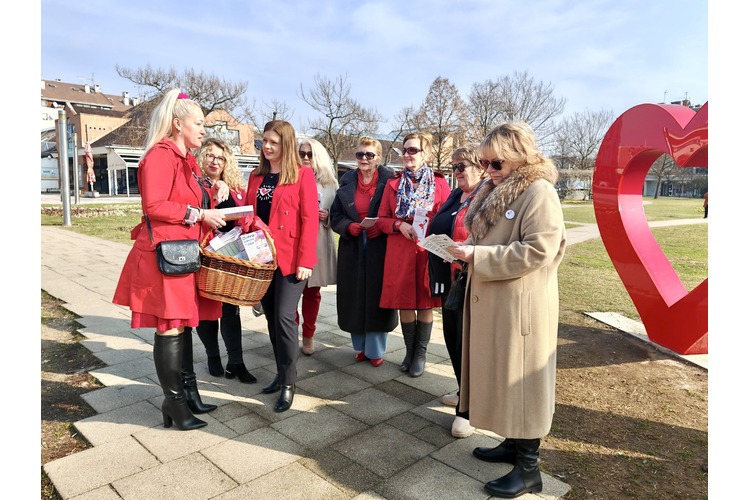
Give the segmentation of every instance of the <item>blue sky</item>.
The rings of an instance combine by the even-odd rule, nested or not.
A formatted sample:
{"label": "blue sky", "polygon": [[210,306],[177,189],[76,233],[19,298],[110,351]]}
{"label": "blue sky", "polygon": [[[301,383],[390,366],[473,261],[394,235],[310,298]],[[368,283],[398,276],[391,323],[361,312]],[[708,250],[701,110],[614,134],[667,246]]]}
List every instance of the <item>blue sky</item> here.
{"label": "blue sky", "polygon": [[145,66],[201,70],[233,82],[247,81],[249,98],[260,104],[274,99],[285,102],[295,112],[290,121],[302,130],[314,112],[298,97],[300,86],[309,91],[316,73],[332,78],[345,74],[351,86],[351,96],[366,107],[376,108],[386,119],[380,130],[389,130],[398,112],[408,105],[419,106],[436,76],[447,77],[465,98],[475,83],[526,70],[535,81],[553,84],[556,97],[567,99],[566,113],[605,109],[619,114],[638,103],[657,102],[688,98],[695,104],[708,100],[708,1],[662,0],[545,0],[522,2],[492,0],[338,1],[329,0],[272,2],[218,0],[211,2],[182,1],[106,0],[91,2],[41,0],[41,77],[75,83],[98,83],[104,93],[138,95],[139,89],[116,74],[115,65],[133,68]]}

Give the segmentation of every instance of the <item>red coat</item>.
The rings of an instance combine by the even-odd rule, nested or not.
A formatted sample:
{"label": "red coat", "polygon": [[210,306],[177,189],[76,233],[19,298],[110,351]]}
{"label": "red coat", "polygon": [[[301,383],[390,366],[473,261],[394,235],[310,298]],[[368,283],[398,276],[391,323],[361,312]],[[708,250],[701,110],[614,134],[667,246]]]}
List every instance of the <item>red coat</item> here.
{"label": "red coat", "polygon": [[[394,223],[397,219],[394,214],[396,206],[396,193],[402,174],[397,174],[387,182],[379,209],[377,225],[382,232],[388,235],[384,269],[384,276],[380,304],[381,308],[410,310],[429,309],[441,306],[440,296],[431,296],[428,268],[428,253],[415,242],[408,240],[398,231],[393,230]],[[435,196],[433,208],[428,214],[431,219],[449,195],[451,190],[443,175],[435,172]]]}
{"label": "red coat", "polygon": [[[165,276],[158,270],[154,248],[160,241],[176,239],[194,239],[201,241],[205,233],[200,223],[191,227],[183,224],[188,205],[200,207],[202,200],[201,188],[192,173],[201,174],[194,157],[189,153],[184,156],[172,141],[163,139],[148,151],[140,163],[137,173],[143,211],[149,218],[153,236],[152,242],[146,224],[142,222],[132,230],[131,236],[135,241],[123,267],[113,299],[113,303],[129,307],[134,312],[148,314],[167,319],[188,319],[187,326],[197,326],[196,307],[198,299],[195,274],[180,276]],[[217,319],[221,314],[219,302],[200,299],[201,319]]]}
{"label": "red coat", "polygon": [[[283,276],[296,274],[298,267],[313,268],[317,262],[316,251],[318,232],[318,197],[314,171],[308,167],[300,165],[297,183],[285,185],[277,185],[273,193],[269,220],[267,225],[273,239],[277,255],[277,264]],[[251,175],[248,183],[246,204],[253,206],[255,214],[257,214],[257,192],[263,179],[263,175]]]}

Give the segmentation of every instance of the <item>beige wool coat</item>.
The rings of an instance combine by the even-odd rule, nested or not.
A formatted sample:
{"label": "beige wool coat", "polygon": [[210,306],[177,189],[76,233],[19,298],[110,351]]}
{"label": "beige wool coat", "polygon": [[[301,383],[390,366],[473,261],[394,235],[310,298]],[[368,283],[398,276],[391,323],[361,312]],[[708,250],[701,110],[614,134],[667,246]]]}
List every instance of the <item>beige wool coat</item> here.
{"label": "beige wool coat", "polygon": [[521,167],[496,188],[489,180],[482,186],[467,214],[465,222],[471,234],[466,243],[475,245],[474,261],[469,270],[464,309],[460,410],[469,410],[471,424],[478,428],[490,430],[504,437],[523,439],[541,438],[549,433],[555,407],[555,380],[559,301],[557,271],[564,254],[566,239],[561,206],[554,185],[556,170]]}

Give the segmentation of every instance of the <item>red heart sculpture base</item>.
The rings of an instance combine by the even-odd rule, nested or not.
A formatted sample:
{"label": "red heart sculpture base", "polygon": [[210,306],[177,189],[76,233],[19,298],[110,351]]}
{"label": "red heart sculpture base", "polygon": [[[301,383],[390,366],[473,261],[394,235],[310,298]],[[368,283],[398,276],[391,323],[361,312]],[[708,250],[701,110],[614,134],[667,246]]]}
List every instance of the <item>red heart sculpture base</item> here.
{"label": "red heart sculpture base", "polygon": [[597,223],[605,247],[640,316],[650,340],[680,354],[706,354],[708,350],[708,278],[692,291],[687,292],[679,277],[655,240],[648,225],[643,208],[642,194],[645,178],[653,162],[663,154],[669,154],[679,167],[708,167],[708,108],[707,103],[697,113],[686,106],[644,104],[629,109],[616,120],[605,135],[596,160],[593,178],[593,201]]}

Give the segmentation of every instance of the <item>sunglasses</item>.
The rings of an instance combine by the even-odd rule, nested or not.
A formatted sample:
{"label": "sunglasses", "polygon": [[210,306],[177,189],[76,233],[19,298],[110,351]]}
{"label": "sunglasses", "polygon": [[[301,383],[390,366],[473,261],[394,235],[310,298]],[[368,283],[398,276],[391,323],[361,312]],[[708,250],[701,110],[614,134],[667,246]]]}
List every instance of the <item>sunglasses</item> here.
{"label": "sunglasses", "polygon": [[412,156],[417,154],[418,153],[423,151],[424,150],[414,147],[407,147],[409,148],[404,148],[403,153],[403,154],[407,154]]}
{"label": "sunglasses", "polygon": [[373,160],[376,156],[376,154],[372,152],[356,152],[355,155],[356,159],[361,160],[365,158],[368,160]]}
{"label": "sunglasses", "polygon": [[469,168],[474,165],[467,165],[464,163],[455,163],[451,165],[451,167],[453,172],[463,172],[466,170],[465,169]]}
{"label": "sunglasses", "polygon": [[479,161],[483,168],[491,167],[495,170],[501,170],[503,164],[505,160],[495,160],[491,161],[483,159]]}
{"label": "sunglasses", "polygon": [[311,159],[313,158],[313,154],[312,151],[304,151],[300,150],[299,153],[300,156],[303,160],[306,156],[307,157]]}

